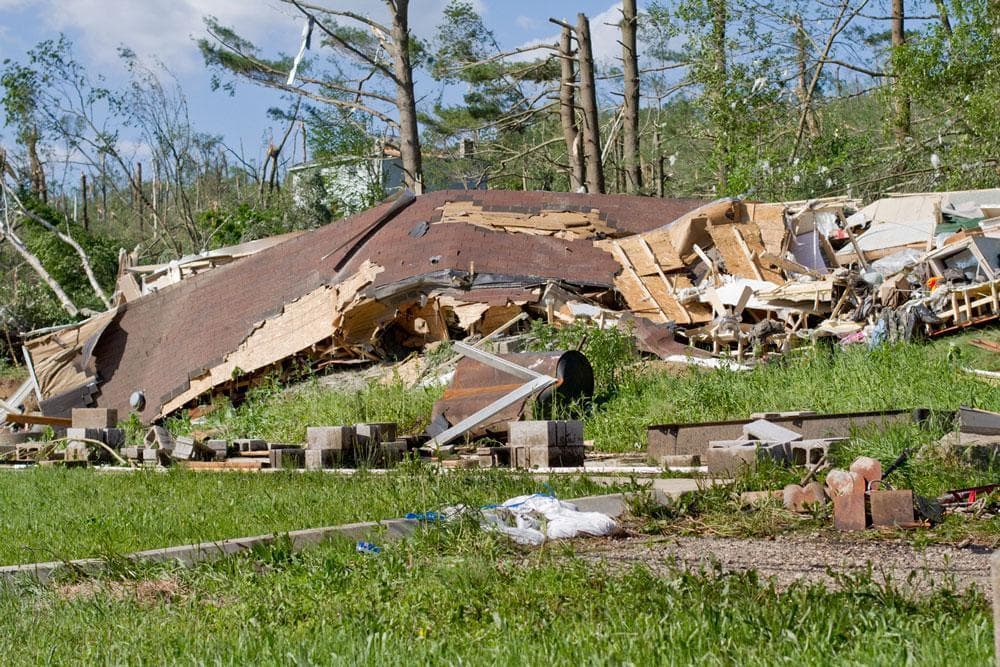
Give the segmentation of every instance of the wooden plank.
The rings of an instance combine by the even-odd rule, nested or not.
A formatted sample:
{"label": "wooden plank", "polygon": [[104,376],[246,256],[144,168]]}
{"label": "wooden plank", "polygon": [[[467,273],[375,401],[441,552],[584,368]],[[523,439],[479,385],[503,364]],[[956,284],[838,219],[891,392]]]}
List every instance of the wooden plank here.
{"label": "wooden plank", "polygon": [[49,417],[42,415],[28,414],[6,413],[2,421],[12,424],[27,425],[37,425],[67,428],[73,424],[70,418]]}
{"label": "wooden plank", "polygon": [[974,339],[970,341],[970,344],[976,347],[989,351],[1000,353],[1000,344],[991,341],[987,341],[982,339]]}
{"label": "wooden plank", "polygon": [[764,281],[764,277],[754,255],[751,251],[739,229],[735,226],[732,226],[733,234],[737,241],[740,248],[746,257],[754,274],[758,280]]}
{"label": "wooden plank", "polygon": [[227,460],[225,461],[214,461],[210,462],[194,461],[189,461],[179,462],[178,465],[184,468],[194,471],[220,471],[227,470],[258,471],[264,469],[266,461],[260,460]]}
{"label": "wooden plank", "polygon": [[807,275],[819,279],[823,279],[824,275],[804,265],[770,253],[763,253],[757,258],[763,263],[770,266],[779,268],[787,272],[792,272]]}

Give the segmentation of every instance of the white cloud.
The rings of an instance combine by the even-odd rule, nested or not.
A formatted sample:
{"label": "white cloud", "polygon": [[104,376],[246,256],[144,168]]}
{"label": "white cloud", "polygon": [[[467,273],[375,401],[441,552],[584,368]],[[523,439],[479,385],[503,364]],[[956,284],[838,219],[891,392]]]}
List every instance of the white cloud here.
{"label": "white cloud", "polygon": [[540,20],[538,19],[522,15],[515,18],[516,23],[522,30],[531,31],[538,29],[542,25]]}
{"label": "white cloud", "polygon": [[[592,48],[595,60],[599,64],[608,64],[618,61],[621,57],[620,32],[619,23],[621,19],[622,2],[619,1],[600,13],[590,17],[590,25]],[[540,44],[556,44],[559,40],[559,33],[554,33],[545,37],[528,41],[521,45],[522,47],[533,46]],[[533,54],[523,54],[519,57],[515,56],[514,59],[529,59]],[[575,25],[575,17],[565,19],[566,22]],[[520,26],[520,19],[525,17],[519,17],[518,21]]]}

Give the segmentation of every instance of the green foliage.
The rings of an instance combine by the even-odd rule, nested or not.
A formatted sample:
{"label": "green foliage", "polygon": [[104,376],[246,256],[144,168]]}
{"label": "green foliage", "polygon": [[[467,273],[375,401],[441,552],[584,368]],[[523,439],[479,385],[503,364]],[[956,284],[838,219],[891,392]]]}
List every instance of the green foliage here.
{"label": "green foliage", "polygon": [[214,208],[201,211],[196,220],[209,240],[208,248],[212,249],[227,246],[276,235],[291,231],[291,227],[287,224],[281,202],[272,201],[269,206],[263,207],[247,202],[241,202],[227,208]]}

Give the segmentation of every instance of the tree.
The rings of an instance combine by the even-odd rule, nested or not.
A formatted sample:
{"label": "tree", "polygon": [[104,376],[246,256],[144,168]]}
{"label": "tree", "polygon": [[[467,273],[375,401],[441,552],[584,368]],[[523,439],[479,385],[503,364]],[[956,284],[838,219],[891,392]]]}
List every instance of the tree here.
{"label": "tree", "polygon": [[[389,12],[390,24],[386,25],[351,11],[342,11],[295,0],[282,0],[298,9],[324,36],[322,43],[332,50],[324,71],[313,76],[305,66],[296,81],[289,81],[288,74],[292,64],[289,58],[266,59],[254,44],[212,18],[205,19],[209,37],[198,42],[206,64],[218,72],[227,72],[261,85],[302,96],[315,102],[365,114],[377,119],[398,133],[398,147],[407,186],[419,194],[423,187],[423,171],[413,71],[424,55],[425,48],[409,31],[409,0],[385,0],[384,5]],[[371,87],[372,83],[392,86],[393,92]],[[349,21],[352,25],[339,25],[337,19]]]}
{"label": "tree", "polygon": [[621,28],[623,55],[623,78],[624,82],[623,109],[624,161],[627,191],[632,194],[638,193],[643,185],[639,159],[640,151],[639,120],[640,88],[637,37],[637,9],[635,0],[623,0]]}

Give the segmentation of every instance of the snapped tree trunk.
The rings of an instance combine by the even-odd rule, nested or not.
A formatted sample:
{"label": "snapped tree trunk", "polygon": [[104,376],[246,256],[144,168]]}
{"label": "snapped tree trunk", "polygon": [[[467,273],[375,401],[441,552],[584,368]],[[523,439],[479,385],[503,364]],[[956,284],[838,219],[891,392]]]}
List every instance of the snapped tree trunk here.
{"label": "snapped tree trunk", "polygon": [[[893,129],[896,143],[901,146],[911,132],[911,105],[910,96],[903,87],[897,76],[894,80],[895,91],[893,96],[894,109]],[[891,31],[892,48],[894,55],[906,44],[905,34],[905,11],[904,0],[892,0]]]}
{"label": "snapped tree trunk", "polygon": [[574,67],[572,44],[572,32],[570,27],[562,26],[559,45],[560,67],[560,88],[559,92],[560,108],[560,120],[567,152],[570,191],[577,192],[585,185],[585,173],[584,156],[580,143],[580,135],[576,120],[576,104],[575,99],[576,75]]}
{"label": "snapped tree trunk", "polygon": [[422,162],[410,50],[410,32],[408,26],[408,8],[409,0],[385,0],[392,17],[393,70],[396,84],[396,103],[399,115],[400,145],[400,155],[404,172],[405,184],[416,194],[423,194]]}
{"label": "snapped tree trunk", "polygon": [[624,162],[627,193],[636,194],[642,189],[642,175],[640,164],[639,112],[640,90],[637,44],[637,15],[636,0],[623,0],[623,16],[621,28],[623,52],[624,106],[623,132],[624,140]]}
{"label": "snapped tree trunk", "polygon": [[38,132],[34,130],[29,133],[25,139],[26,148],[29,161],[29,175],[31,190],[32,194],[43,202],[48,203],[47,188],[45,173],[38,152],[37,144],[38,142]]}
{"label": "snapped tree trunk", "polygon": [[599,116],[596,97],[595,77],[589,21],[585,14],[579,13],[578,18],[577,29],[579,73],[580,79],[580,92],[583,121],[582,130],[584,151],[586,166],[586,182],[588,193],[603,193],[605,188],[603,171],[599,121]]}

